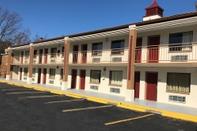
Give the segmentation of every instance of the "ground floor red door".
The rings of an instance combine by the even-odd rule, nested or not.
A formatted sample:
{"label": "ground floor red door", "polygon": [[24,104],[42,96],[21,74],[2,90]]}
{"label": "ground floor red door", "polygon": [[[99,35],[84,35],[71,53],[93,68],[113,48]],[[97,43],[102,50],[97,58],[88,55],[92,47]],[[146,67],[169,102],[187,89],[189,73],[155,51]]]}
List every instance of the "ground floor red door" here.
{"label": "ground floor red door", "polygon": [[20,75],[19,80],[22,80],[22,68],[20,68]]}
{"label": "ground floor red door", "polygon": [[86,74],[86,70],[80,70],[80,89],[83,90],[85,89],[85,80]]}
{"label": "ground floor red door", "polygon": [[135,72],[134,85],[135,95],[134,93],[135,97],[135,98],[139,98],[140,84],[140,72]]}
{"label": "ground floor red door", "polygon": [[72,73],[71,76],[72,74],[71,83],[71,89],[76,89],[77,75],[77,70],[76,69],[72,69]]}
{"label": "ground floor red door", "polygon": [[43,84],[46,84],[46,79],[47,69],[45,67],[43,70]]}
{"label": "ground floor red door", "polygon": [[157,101],[157,88],[158,74],[157,72],[147,72],[146,75],[146,88],[147,86],[146,91],[146,100]]}
{"label": "ground floor red door", "polygon": [[41,68],[38,68],[38,83],[40,83],[41,77]]}

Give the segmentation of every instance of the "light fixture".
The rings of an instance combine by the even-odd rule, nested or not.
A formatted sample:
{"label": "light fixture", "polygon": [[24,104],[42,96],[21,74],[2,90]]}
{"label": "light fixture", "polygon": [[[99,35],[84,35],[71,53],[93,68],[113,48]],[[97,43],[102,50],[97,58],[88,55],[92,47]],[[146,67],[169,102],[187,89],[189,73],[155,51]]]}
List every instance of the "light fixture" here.
{"label": "light fixture", "polygon": [[106,71],[106,67],[105,68],[104,66],[103,71]]}
{"label": "light fixture", "polygon": [[57,66],[57,70],[59,67],[60,66]]}

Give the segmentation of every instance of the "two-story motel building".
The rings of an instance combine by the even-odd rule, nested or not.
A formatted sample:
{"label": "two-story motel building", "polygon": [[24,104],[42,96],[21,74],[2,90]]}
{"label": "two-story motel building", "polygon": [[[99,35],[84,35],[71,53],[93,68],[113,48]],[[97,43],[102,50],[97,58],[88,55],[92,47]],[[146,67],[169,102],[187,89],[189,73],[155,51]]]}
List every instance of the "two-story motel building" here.
{"label": "two-story motel building", "polygon": [[108,94],[125,97],[125,101],[133,101],[137,99],[155,101],[165,103],[197,108],[197,103],[195,100],[197,93],[197,18],[197,11],[165,17],[163,17],[163,9],[154,1],[146,10],[146,14],[143,18],[143,21],[125,25],[77,34],[29,43],[28,44],[12,46],[8,48],[8,60],[6,80],[15,79],[21,81],[25,81],[29,84],[37,83],[49,85],[60,86],[64,90],[71,89],[84,90]]}

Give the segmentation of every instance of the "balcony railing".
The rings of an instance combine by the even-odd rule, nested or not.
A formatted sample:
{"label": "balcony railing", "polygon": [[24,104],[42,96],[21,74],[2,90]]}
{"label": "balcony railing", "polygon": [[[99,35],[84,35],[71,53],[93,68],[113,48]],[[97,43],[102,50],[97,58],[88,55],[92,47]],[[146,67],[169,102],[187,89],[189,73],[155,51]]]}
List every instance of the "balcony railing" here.
{"label": "balcony railing", "polygon": [[196,62],[197,62],[197,42],[193,42],[189,43],[179,43],[163,45],[147,46],[140,47],[136,47],[135,52],[135,63],[177,63]]}
{"label": "balcony railing", "polygon": [[[33,58],[33,64],[63,64],[64,62],[64,54],[62,53],[54,53],[52,54],[48,54],[34,55]],[[16,64],[29,64],[30,57],[28,56],[13,56],[13,62],[11,63]]]}
{"label": "balcony railing", "polygon": [[118,48],[120,49],[111,49],[105,50],[85,51],[73,51],[69,53],[69,64],[91,64],[108,63],[112,63],[110,64],[117,63],[127,63],[128,61],[128,49]]}

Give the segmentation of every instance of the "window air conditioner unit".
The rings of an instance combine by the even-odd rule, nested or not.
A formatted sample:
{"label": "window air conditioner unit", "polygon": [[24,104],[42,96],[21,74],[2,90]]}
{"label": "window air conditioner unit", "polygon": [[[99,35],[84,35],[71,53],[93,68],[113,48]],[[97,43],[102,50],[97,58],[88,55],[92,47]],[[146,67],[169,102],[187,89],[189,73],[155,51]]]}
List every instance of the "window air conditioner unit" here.
{"label": "window air conditioner unit", "polygon": [[111,61],[116,62],[121,62],[122,61],[122,57],[115,57],[111,59],[113,60]]}
{"label": "window air conditioner unit", "polygon": [[53,63],[55,62],[55,59],[51,59],[50,62]]}

